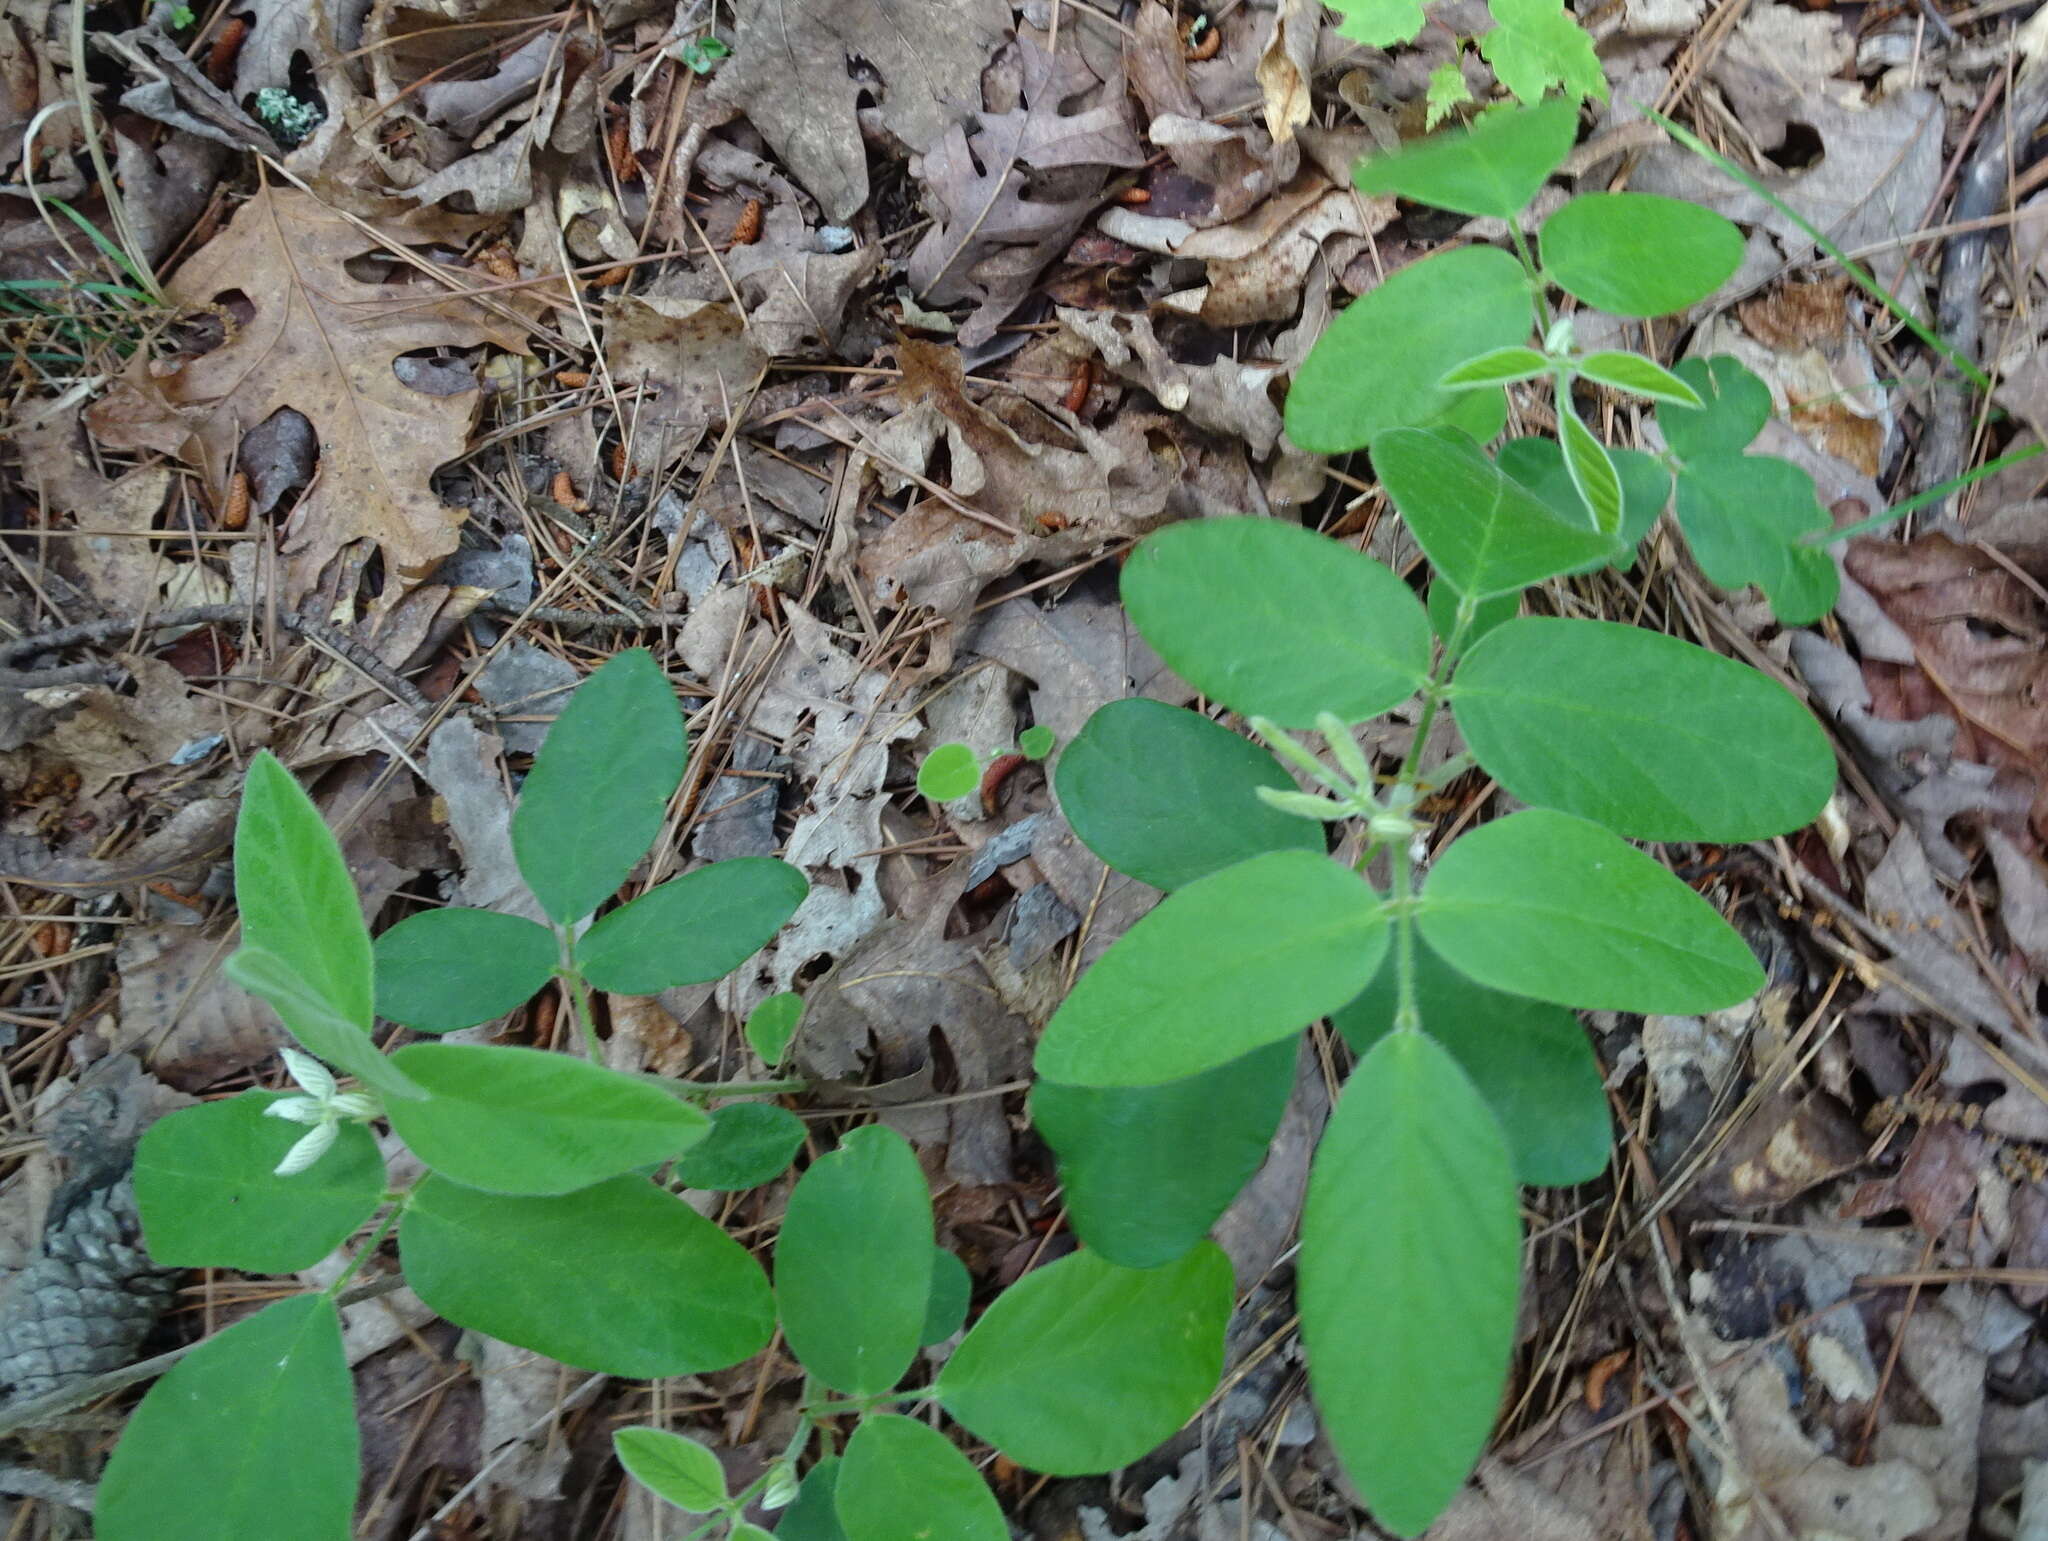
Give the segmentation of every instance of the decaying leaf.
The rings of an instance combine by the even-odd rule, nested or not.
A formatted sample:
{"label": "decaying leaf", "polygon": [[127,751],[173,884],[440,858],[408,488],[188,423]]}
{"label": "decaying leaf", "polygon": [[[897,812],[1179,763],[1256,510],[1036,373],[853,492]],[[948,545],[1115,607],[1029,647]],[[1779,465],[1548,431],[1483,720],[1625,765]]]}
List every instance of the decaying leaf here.
{"label": "decaying leaf", "polygon": [[711,425],[725,422],[729,412],[740,409],[765,372],[768,356],[752,341],[746,322],[725,303],[646,296],[620,296],[606,302],[606,359],[618,385],[637,387],[642,393],[634,417],[634,463],[650,471],[693,450]]}
{"label": "decaying leaf", "polygon": [[[290,594],[304,593],[341,548],[360,539],[377,544],[393,577],[416,582],[456,546],[465,511],[446,504],[428,488],[434,469],[463,453],[478,406],[477,391],[437,396],[403,384],[393,366],[408,352],[437,347],[522,347],[522,329],[436,283],[374,282],[355,276],[349,264],[386,255],[378,237],[298,191],[266,189],[241,209],[226,230],[186,262],[168,287],[175,302],[195,309],[248,307],[221,345],[160,378],[138,364],[87,418],[101,442],[124,446],[171,443],[200,469],[218,507],[244,434],[284,407],[300,411],[320,437],[320,470],[293,514],[285,543]],[[403,225],[386,225],[382,238],[400,244],[421,238]]]}

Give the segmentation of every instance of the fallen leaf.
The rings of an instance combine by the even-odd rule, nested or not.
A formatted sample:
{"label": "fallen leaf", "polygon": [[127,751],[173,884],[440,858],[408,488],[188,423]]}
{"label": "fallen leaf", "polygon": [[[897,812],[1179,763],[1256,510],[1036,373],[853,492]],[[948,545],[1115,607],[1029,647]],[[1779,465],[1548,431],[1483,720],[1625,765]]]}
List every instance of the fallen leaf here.
{"label": "fallen leaf", "polygon": [[1220,357],[1203,364],[1184,364],[1174,359],[1155,333],[1152,317],[1142,312],[1131,315],[1061,308],[1056,312],[1062,324],[1099,354],[1120,377],[1144,387],[1169,411],[1182,414],[1197,427],[1243,440],[1260,460],[1274,452],[1284,426],[1268,391],[1280,372],[1277,364]]}
{"label": "fallen leaf", "polygon": [[[946,130],[965,121],[979,107],[981,70],[1009,33],[1012,12],[1002,0],[782,0],[740,8],[730,56],[709,91],[714,102],[743,112],[833,222],[849,222],[869,200],[867,153],[856,115],[861,95],[880,95],[882,118],[891,133],[917,153],[932,150]],[[881,87],[854,74],[849,64],[857,55],[880,77]]]}
{"label": "fallen leaf", "polygon": [[1271,33],[1257,64],[1257,78],[1263,93],[1267,131],[1276,142],[1292,138],[1296,129],[1312,117],[1312,87],[1318,40],[1324,21],[1324,8],[1319,0],[1283,0],[1276,9]]}
{"label": "fallen leaf", "polygon": [[[377,238],[304,193],[267,188],[240,209],[228,228],[185,263],[168,287],[174,302],[199,309],[244,298],[253,311],[220,346],[159,379],[139,364],[123,379],[181,439],[180,453],[201,468],[210,494],[219,507],[244,434],[286,406],[303,414],[320,436],[319,474],[292,514],[285,541],[288,597],[307,592],[333,557],[355,540],[375,541],[393,578],[385,593],[393,600],[455,548],[466,510],[445,503],[428,486],[435,469],[465,451],[480,393],[437,397],[408,388],[393,371],[399,357],[419,349],[493,344],[514,351],[522,346],[523,330],[435,283],[374,283],[353,276],[346,264],[384,251]],[[130,445],[136,436],[96,407],[87,422],[102,442]],[[420,239],[403,225],[385,225],[382,235],[395,243]]]}
{"label": "fallen leaf", "polygon": [[737,410],[765,373],[769,357],[753,342],[746,323],[729,305],[706,301],[669,299],[653,295],[612,297],[605,305],[605,353],[616,383],[642,391],[634,415],[634,469],[648,474],[695,449],[710,425],[724,423],[730,410]]}

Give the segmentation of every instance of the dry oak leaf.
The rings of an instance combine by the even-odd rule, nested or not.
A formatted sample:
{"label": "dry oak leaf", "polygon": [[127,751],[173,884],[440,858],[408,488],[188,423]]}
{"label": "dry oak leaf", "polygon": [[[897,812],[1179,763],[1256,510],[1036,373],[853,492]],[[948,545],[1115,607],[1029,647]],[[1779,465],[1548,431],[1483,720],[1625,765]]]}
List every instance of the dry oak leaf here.
{"label": "dry oak leaf", "polygon": [[[244,435],[284,407],[309,420],[319,438],[319,470],[291,517],[285,544],[288,593],[301,595],[342,547],[363,538],[377,543],[392,576],[417,583],[455,548],[466,511],[443,502],[428,486],[435,469],[464,453],[481,393],[430,394],[402,382],[394,366],[414,350],[486,344],[523,352],[522,328],[431,281],[376,282],[354,276],[347,264],[387,250],[360,225],[301,192],[266,188],[240,210],[228,227],[183,265],[167,290],[181,308],[247,305],[249,312],[220,345],[159,379],[138,365],[87,418],[94,435],[119,448],[171,428],[177,453],[200,468],[217,507],[222,500]],[[419,225],[393,220],[378,228],[393,245],[420,241]]]}

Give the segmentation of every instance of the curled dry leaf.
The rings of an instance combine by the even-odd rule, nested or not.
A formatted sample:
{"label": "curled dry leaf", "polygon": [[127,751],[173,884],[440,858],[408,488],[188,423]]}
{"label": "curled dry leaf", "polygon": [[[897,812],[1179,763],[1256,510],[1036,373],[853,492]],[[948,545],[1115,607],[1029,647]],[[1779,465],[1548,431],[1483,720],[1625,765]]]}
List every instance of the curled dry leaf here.
{"label": "curled dry leaf", "polygon": [[[465,511],[445,504],[428,486],[435,469],[464,452],[477,409],[478,391],[436,396],[407,387],[394,370],[404,354],[432,347],[523,346],[523,329],[435,283],[378,283],[354,276],[350,263],[386,253],[377,237],[303,193],[266,188],[240,210],[230,225],[184,265],[168,287],[173,302],[195,309],[247,304],[222,345],[158,379],[138,364],[86,416],[93,434],[111,447],[169,447],[200,468],[216,506],[224,501],[243,435],[284,407],[301,412],[319,436],[319,466],[313,484],[294,510],[285,545],[288,595],[304,594],[339,550],[357,540],[375,541],[397,583],[386,590],[393,598],[455,548]],[[388,223],[381,234],[394,245],[421,240],[418,232]]]}

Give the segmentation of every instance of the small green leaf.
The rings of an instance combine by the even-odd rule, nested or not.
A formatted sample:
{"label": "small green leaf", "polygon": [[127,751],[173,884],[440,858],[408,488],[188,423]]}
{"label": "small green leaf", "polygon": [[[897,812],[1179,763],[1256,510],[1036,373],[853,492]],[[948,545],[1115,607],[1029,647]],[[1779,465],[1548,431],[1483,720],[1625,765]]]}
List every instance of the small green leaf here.
{"label": "small green leaf", "polygon": [[1825,549],[1801,544],[1800,536],[1832,527],[1829,514],[1820,504],[1810,474],[1790,461],[1771,456],[1716,453],[1689,458],[1678,475],[1675,513],[1703,573],[1718,586],[1732,590],[1752,582],[1764,591],[1779,622],[1804,626],[1830,611],[1839,593],[1839,573]]}
{"label": "small green leaf", "polygon": [[616,654],[579,686],[550,729],[511,819],[513,847],[520,871],[550,919],[564,926],[588,916],[620,887],[654,841],[684,769],[686,749],[682,716],[675,692],[648,650],[639,647]]}
{"label": "small green leaf", "polygon": [[1136,923],[1079,981],[1047,1025],[1036,1054],[1036,1071],[1045,1080],[1081,1087],[1145,1086],[1192,1077],[1292,1035],[1357,994],[1372,977],[1387,945],[1386,920],[1380,898],[1361,877],[1335,862],[1303,852],[1278,852],[1260,856],[1187,884]]}
{"label": "small green leaf", "polygon": [[1459,60],[1454,57],[1437,66],[1429,76],[1425,93],[1425,132],[1434,131],[1456,108],[1470,103],[1473,99]]}
{"label": "small green leaf", "polygon": [[1050,727],[1043,725],[1034,725],[1021,732],[1018,741],[1019,749],[1027,758],[1035,761],[1044,759],[1056,745],[1056,736]]}
{"label": "small green leaf", "polygon": [[920,1332],[920,1348],[943,1343],[961,1329],[971,1304],[972,1280],[966,1266],[957,1255],[942,1247],[935,1247],[932,1278],[924,1325]]}
{"label": "small green leaf", "polygon": [[263,1537],[265,1541],[347,1541],[360,1477],[358,1428],[336,1306],[325,1294],[300,1294],[275,1302],[203,1342],[169,1371],[132,1412],[99,1484],[93,1530],[104,1541],[221,1541],[225,1537]]}
{"label": "small green leaf", "polygon": [[636,1425],[613,1431],[614,1451],[622,1466],[633,1478],[663,1500],[688,1513],[703,1515],[721,1511],[729,1499],[724,1471],[715,1453],[699,1441],[661,1429]]}
{"label": "small green leaf", "polygon": [[736,1365],[766,1346],[774,1326],[774,1304],[766,1277],[746,1250],[681,1200],[638,1177],[620,1177],[573,1194],[551,1197],[516,1197],[485,1193],[433,1175],[413,1190],[398,1233],[406,1280],[431,1309],[456,1324],[588,1370],[638,1379],[701,1373]]}
{"label": "small green leaf", "polygon": [[1341,34],[1372,47],[1383,48],[1412,41],[1420,33],[1424,17],[1422,5],[1416,0],[1333,0],[1331,7],[1339,13]]}
{"label": "small green leaf", "polygon": [[916,782],[919,793],[936,802],[947,802],[974,793],[979,786],[982,773],[978,759],[971,747],[963,743],[953,742],[939,745],[924,759],[918,770]]}
{"label": "small green leaf", "polygon": [[[1514,1156],[1516,1179],[1524,1184],[1564,1186],[1592,1180],[1606,1167],[1610,1151],[1611,1123],[1601,1072],[1584,1030],[1570,1010],[1481,987],[1449,966],[1424,944],[1415,951],[1415,998],[1423,1030],[1454,1056],[1500,1123]],[[1399,1000],[1393,969],[1384,967],[1365,993],[1330,1018],[1361,1059],[1391,1030]]]}
{"label": "small green leaf", "polygon": [[837,1475],[836,1508],[848,1541],[1009,1541],[1009,1531],[996,1500],[972,1464],[945,1436],[927,1425],[902,1415],[869,1413],[849,1441]]}
{"label": "small green leaf", "polygon": [[1462,592],[1481,599],[1518,593],[1522,588],[1586,564],[1606,561],[1617,551],[1617,537],[1558,517],[1549,505],[1501,472],[1470,439],[1446,430],[1395,429],[1374,442],[1373,465],[1389,495],[1440,575]]}
{"label": "small green leaf", "polygon": [[[1611,564],[1623,570],[1634,564],[1636,548],[1661,514],[1672,493],[1672,476],[1654,456],[1640,450],[1608,449],[1608,456],[1622,488],[1623,511],[1618,550]],[[1581,525],[1588,517],[1556,440],[1530,436],[1511,440],[1500,447],[1495,460],[1500,470],[1537,495],[1564,520]]]}
{"label": "small green leaf", "polygon": [[393,1129],[427,1166],[457,1182],[490,1192],[537,1195],[569,1193],[642,1166],[668,1160],[705,1137],[710,1121],[700,1109],[634,1077],[565,1055],[512,1046],[422,1043],[399,1049],[393,1061],[432,1095],[426,1100],[393,1105],[387,1110]]}
{"label": "small green leaf", "polygon": [[1070,1223],[1081,1241],[1110,1261],[1131,1268],[1153,1268],[1182,1256],[1201,1239],[1262,1164],[1293,1087],[1297,1048],[1293,1039],[1283,1039],[1187,1079],[1154,1086],[1102,1088],[1067,1086],[1041,1079],[1031,1090],[1031,1120],[1056,1155]]}
{"label": "small green leaf", "polygon": [[1425,1035],[1408,1031],[1385,1036],[1351,1075],[1315,1156],[1303,1218],[1298,1300],[1312,1389],[1329,1438],[1376,1520],[1401,1537],[1417,1536],[1450,1504],[1484,1446],[1497,1413],[1512,1347],[1519,1285],[1521,1239],[1514,1178],[1506,1142],[1495,1119],[1452,1057]]}
{"label": "small green leaf", "polygon": [[1554,362],[1542,352],[1522,344],[1494,350],[1463,362],[1446,373],[1439,382],[1442,388],[1459,390],[1492,385],[1501,385],[1548,375],[1554,372]]}
{"label": "small green leaf", "polygon": [[1559,441],[1570,478],[1595,527],[1603,533],[1616,536],[1621,528],[1622,492],[1618,476],[1605,448],[1570,407],[1561,404],[1558,414]]}
{"label": "small green leaf", "polygon": [[1659,409],[1655,421],[1671,450],[1683,460],[1712,456],[1741,454],[1760,433],[1771,416],[1772,400],[1767,384],[1733,357],[1718,354],[1710,359],[1691,358],[1679,361],[1673,372],[1693,388],[1704,404],[1698,409],[1670,406]]}
{"label": "small green leaf", "polygon": [[712,1191],[741,1191],[772,1180],[787,1169],[806,1138],[803,1121],[788,1110],[770,1103],[727,1103],[713,1112],[709,1135],[685,1152],[674,1169],[677,1180],[687,1187]]}
{"label": "small green leaf", "polygon": [[852,1396],[876,1396],[894,1387],[916,1355],[929,1304],[934,1247],[930,1193],[914,1153],[901,1135],[881,1124],[852,1130],[838,1148],[808,1168],[790,1197],[776,1249],[776,1285],[787,1343],[804,1368],[828,1386]]}
{"label": "small green leaf", "polygon": [[934,1389],[949,1415],[1023,1466],[1057,1475],[1109,1472],[1136,1460],[1169,1438],[1202,1406],[1222,1372],[1224,1336],[1235,1298],[1231,1266],[1220,1248],[1206,1241],[1169,1266],[1143,1270],[1122,1268],[1084,1249],[1027,1274],[989,1307],[943,1368]]}
{"label": "small green leaf", "polygon": [[1097,710],[1062,754],[1054,769],[1054,786],[1062,813],[1082,842],[1112,868],[1167,891],[1249,857],[1277,849],[1325,850],[1321,830],[1259,801],[1257,787],[1293,790],[1295,783],[1266,751],[1193,711],[1135,697],[1109,703]]}
{"label": "small green leaf", "polygon": [[558,958],[558,946],[551,931],[525,918],[476,909],[452,907],[415,914],[382,933],[374,943],[377,1013],[423,1033],[447,1032],[492,1020],[521,1006],[549,982]]}
{"label": "small green leaf", "polygon": [[[337,843],[308,796],[275,756],[262,750],[251,760],[235,832],[235,884],[244,947],[271,954],[338,1018],[366,1034],[371,1024],[372,990],[371,946],[356,888]],[[308,1050],[325,1059],[323,1051],[309,1042]]]}
{"label": "small green leaf", "polygon": [[820,1459],[802,1479],[797,1497],[780,1518],[776,1532],[777,1541],[848,1541],[837,1514],[836,1495],[840,1462],[839,1457],[827,1456]]}
{"label": "small green leaf", "polygon": [[1587,819],[1534,808],[1487,824],[1462,837],[1437,858],[1423,887],[1419,923],[1424,937],[1449,964],[1489,988],[1570,1006],[1680,1015],[1713,1010],[1745,1000],[1764,984],[1761,971],[1743,939],[1703,900],[1658,863]]}
{"label": "small green leaf", "polygon": [[743,857],[714,863],[661,884],[596,922],[575,944],[576,963],[585,978],[597,988],[625,995],[652,995],[666,989],[721,979],[768,943],[806,896],[809,885],[800,870],[773,858]]}
{"label": "small green leaf", "polygon": [[1604,72],[1589,34],[1564,9],[1562,0],[1489,0],[1489,8],[1497,26],[1479,36],[1477,44],[1502,86],[1524,103],[1536,103],[1553,87],[1561,88],[1573,103],[1588,97],[1605,100],[1608,94]]}
{"label": "small green leaf", "polygon": [[335,1012],[325,998],[314,993],[286,961],[260,948],[245,945],[228,958],[222,970],[237,986],[269,1003],[300,1044],[312,1055],[395,1100],[418,1099],[427,1095],[375,1046],[365,1029]]}
{"label": "small green leaf", "polygon": [[[1353,186],[1360,193],[1393,193],[1410,200],[1469,215],[1507,219],[1519,213],[1571,151],[1578,115],[1574,103],[1560,98],[1535,107],[1499,108],[1481,115],[1469,129],[1446,131],[1388,154],[1364,159],[1354,170]],[[1519,281],[1522,271],[1506,254],[1495,251],[1515,272]],[[1467,359],[1479,350],[1473,349],[1459,356]],[[1525,310],[1521,330],[1529,326]],[[1473,253],[1491,248],[1465,248]]]}
{"label": "small green leaf", "polygon": [[1618,316],[1649,317],[1677,312],[1707,297],[1733,274],[1743,258],[1744,240],[1736,226],[1712,210],[1678,199],[1643,193],[1587,193],[1571,200],[1548,218],[1540,233],[1541,264],[1545,277],[1587,304]]}
{"label": "small green leaf", "polygon": [[1480,765],[1521,801],[1592,818],[1628,838],[1739,843],[1801,828],[1817,816],[1835,787],[1835,760],[1827,736],[1809,712],[1783,687],[1751,668],[1681,640],[1630,625],[1589,620],[1529,617],[1508,623],[1472,649],[1458,670],[1452,699],[1458,724]]}
{"label": "small green leaf", "polygon": [[798,993],[785,991],[765,998],[749,1014],[743,1031],[748,1043],[767,1065],[772,1068],[779,1065],[800,1022],[803,1009],[803,999]]}
{"label": "small green leaf", "polygon": [[1166,663],[1196,688],[1242,714],[1265,716],[1283,727],[1306,728],[1326,709],[1353,723],[1380,714],[1420,689],[1427,677],[1430,644],[1427,618],[1412,592],[1386,567],[1350,547],[1276,518],[1214,518],[1175,523],[1149,536],[1132,553],[1122,573],[1122,597],[1133,622]]}
{"label": "small green leaf", "polygon": [[1573,367],[1581,377],[1618,390],[1660,401],[1696,408],[1703,404],[1694,389],[1682,379],[1641,355],[1624,351],[1600,351],[1581,356],[1573,361]]}
{"label": "small green leaf", "polygon": [[1311,349],[1286,397],[1286,432],[1296,445],[1313,454],[1343,454],[1362,448],[1389,428],[1426,425],[1485,407],[1490,411],[1492,428],[1458,419],[1458,425],[1482,440],[1497,431],[1505,409],[1501,392],[1451,392],[1438,384],[1449,369],[1492,349],[1526,342],[1534,322],[1529,279],[1512,256],[1491,246],[1475,245],[1438,253],[1402,268],[1341,312]]}
{"label": "small green leaf", "polygon": [[275,1168],[306,1127],[263,1114],[282,1094],[252,1090],[237,1097],[173,1111],[150,1127],[137,1146],[133,1168],[134,1191],[152,1261],[167,1267],[227,1267],[250,1273],[288,1273],[314,1266],[345,1241],[377,1208],[387,1176],[373,1136],[360,1123],[340,1125],[334,1147],[313,1167],[289,1177],[275,1176]]}

